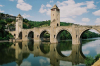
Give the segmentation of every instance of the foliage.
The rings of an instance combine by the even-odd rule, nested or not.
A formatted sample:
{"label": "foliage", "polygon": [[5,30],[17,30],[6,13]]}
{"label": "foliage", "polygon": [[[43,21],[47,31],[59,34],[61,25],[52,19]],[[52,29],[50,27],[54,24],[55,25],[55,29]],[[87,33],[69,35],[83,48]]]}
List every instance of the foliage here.
{"label": "foliage", "polygon": [[10,47],[13,43],[5,42],[1,43],[0,44],[0,50],[2,50],[2,49]]}
{"label": "foliage", "polygon": [[96,58],[94,60],[93,57],[89,56],[87,56],[85,62],[86,66],[90,66],[94,64],[100,57],[100,54],[98,54],[94,57]]}
{"label": "foliage", "polygon": [[94,57],[89,56],[87,57],[86,58],[85,62],[86,66],[89,66],[93,65],[94,61],[95,62],[93,58]]}

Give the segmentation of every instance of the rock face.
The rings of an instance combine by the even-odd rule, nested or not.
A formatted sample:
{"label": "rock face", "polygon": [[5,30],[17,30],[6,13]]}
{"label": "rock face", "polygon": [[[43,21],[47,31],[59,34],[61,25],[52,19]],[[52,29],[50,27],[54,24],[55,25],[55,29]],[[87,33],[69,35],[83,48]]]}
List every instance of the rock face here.
{"label": "rock face", "polygon": [[100,57],[99,60],[95,62],[92,66],[100,66]]}

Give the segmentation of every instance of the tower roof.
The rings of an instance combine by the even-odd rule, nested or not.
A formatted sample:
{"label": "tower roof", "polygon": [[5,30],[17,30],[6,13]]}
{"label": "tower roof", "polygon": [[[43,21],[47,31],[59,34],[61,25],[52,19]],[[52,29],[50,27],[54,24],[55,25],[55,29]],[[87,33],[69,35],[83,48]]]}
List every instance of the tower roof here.
{"label": "tower roof", "polygon": [[22,19],[22,16],[20,14],[16,17],[21,17]]}
{"label": "tower roof", "polygon": [[59,9],[56,4],[50,9]]}

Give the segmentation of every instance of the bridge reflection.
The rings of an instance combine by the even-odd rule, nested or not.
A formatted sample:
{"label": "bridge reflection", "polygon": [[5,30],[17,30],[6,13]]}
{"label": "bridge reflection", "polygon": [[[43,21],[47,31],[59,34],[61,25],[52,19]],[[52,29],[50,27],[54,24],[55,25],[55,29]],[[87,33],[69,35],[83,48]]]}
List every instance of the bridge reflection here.
{"label": "bridge reflection", "polygon": [[50,62],[51,66],[59,66],[60,65],[60,61],[67,61],[72,62],[72,66],[74,64],[84,63],[85,57],[82,52],[81,49],[80,43],[79,45],[72,45],[72,51],[70,55],[69,56],[65,56],[62,54],[60,48],[59,50],[60,46],[59,44],[51,44],[47,43],[49,44],[43,44],[39,42],[37,43],[30,42],[32,43],[28,42],[23,42],[21,43],[17,43],[13,44],[10,48],[11,48],[15,49],[15,53],[16,63],[20,66],[21,62],[22,64],[23,58],[24,53],[29,53],[34,54],[34,57],[42,56],[45,57],[50,58]]}

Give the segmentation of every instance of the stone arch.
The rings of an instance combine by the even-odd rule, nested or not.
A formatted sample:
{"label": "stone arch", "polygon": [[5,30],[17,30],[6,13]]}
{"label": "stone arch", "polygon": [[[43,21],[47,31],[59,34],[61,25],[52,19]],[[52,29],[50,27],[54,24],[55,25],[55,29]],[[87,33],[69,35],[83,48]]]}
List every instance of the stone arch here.
{"label": "stone arch", "polygon": [[57,31],[59,32],[56,33],[56,38],[59,43],[60,39],[60,34],[64,31],[68,31],[70,34],[72,38],[72,33],[67,29],[61,29]]}
{"label": "stone arch", "polygon": [[19,37],[18,35],[19,39],[22,39],[22,32],[19,32]]}
{"label": "stone arch", "polygon": [[88,28],[83,30],[82,30],[79,35],[79,38],[81,38],[83,33],[84,33],[89,30],[93,29],[97,31],[99,34],[100,32],[98,29],[92,28]]}
{"label": "stone arch", "polygon": [[50,32],[46,30],[44,30],[40,32],[40,38],[42,42],[44,37],[43,36],[45,32],[49,33],[50,35]]}
{"label": "stone arch", "polygon": [[32,31],[31,30],[28,34],[28,38],[29,40],[33,40],[34,36],[34,32]]}

